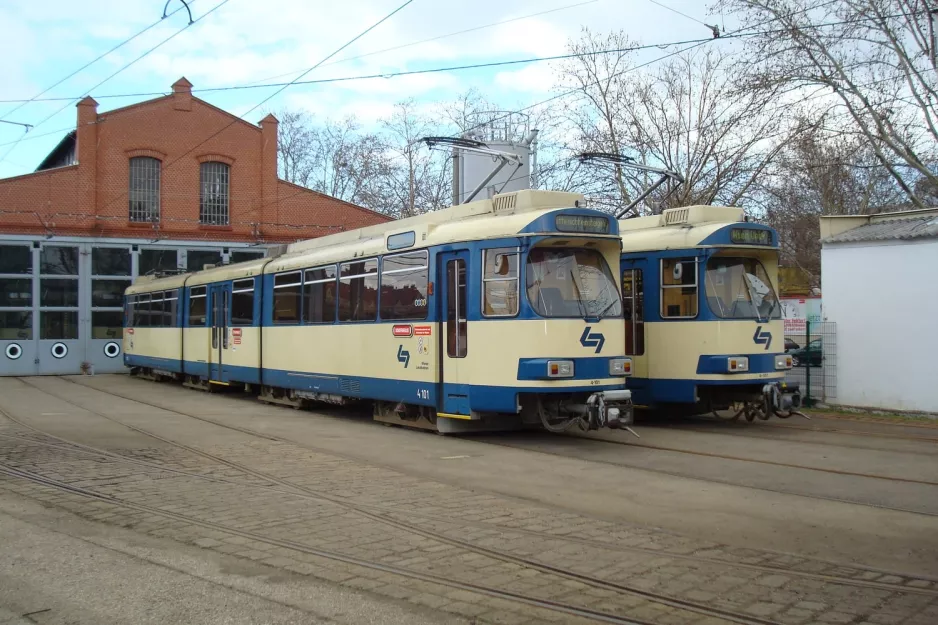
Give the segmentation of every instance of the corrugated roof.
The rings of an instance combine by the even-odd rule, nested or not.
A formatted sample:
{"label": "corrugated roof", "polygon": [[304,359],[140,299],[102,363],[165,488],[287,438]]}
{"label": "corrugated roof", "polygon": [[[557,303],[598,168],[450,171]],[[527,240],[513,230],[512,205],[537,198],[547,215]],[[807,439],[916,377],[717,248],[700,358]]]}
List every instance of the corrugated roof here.
{"label": "corrugated roof", "polygon": [[906,240],[938,237],[938,216],[933,214],[915,217],[881,220],[855,228],[823,240],[824,243],[858,242],[896,240]]}

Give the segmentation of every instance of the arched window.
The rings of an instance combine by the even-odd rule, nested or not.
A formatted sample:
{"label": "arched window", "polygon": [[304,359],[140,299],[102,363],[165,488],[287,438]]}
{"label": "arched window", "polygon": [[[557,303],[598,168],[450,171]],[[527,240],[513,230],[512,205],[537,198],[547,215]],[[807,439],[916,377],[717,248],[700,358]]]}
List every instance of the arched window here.
{"label": "arched window", "polygon": [[161,162],[155,158],[144,156],[130,158],[129,193],[129,220],[133,222],[158,222],[160,218],[160,176]]}
{"label": "arched window", "polygon": [[209,161],[201,164],[200,171],[200,223],[208,225],[229,225],[229,165],[221,162]]}

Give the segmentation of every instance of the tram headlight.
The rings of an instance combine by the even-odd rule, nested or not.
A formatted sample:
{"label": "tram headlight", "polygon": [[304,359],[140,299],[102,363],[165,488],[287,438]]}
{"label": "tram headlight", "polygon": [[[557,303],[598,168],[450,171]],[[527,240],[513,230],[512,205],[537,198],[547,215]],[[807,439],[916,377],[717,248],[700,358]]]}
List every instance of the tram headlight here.
{"label": "tram headlight", "polygon": [[749,362],[748,357],[731,357],[727,358],[727,372],[731,373],[748,372],[749,368]]}
{"label": "tram headlight", "polygon": [[551,360],[547,362],[547,373],[549,378],[570,378],[574,376],[574,362],[570,360]]}
{"label": "tram headlight", "polygon": [[784,370],[791,369],[793,365],[793,361],[791,356],[786,354],[782,354],[780,355],[776,355],[775,360],[775,370]]}
{"label": "tram headlight", "polygon": [[632,372],[632,363],[630,358],[614,358],[609,360],[609,376],[629,376]]}

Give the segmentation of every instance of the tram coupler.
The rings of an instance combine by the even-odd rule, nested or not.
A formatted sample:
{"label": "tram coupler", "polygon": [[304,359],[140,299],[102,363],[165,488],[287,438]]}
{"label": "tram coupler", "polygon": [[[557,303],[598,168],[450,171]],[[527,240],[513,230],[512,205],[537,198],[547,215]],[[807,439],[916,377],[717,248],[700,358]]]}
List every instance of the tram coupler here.
{"label": "tram coupler", "polygon": [[764,407],[766,415],[774,414],[781,418],[787,418],[793,415],[798,415],[810,420],[808,416],[798,410],[801,406],[801,398],[799,384],[780,381],[771,384],[767,384],[763,387]]}
{"label": "tram coupler", "polygon": [[597,429],[603,426],[613,429],[624,429],[639,438],[639,435],[630,427],[634,420],[634,413],[630,390],[622,389],[604,391],[592,394],[586,402],[591,429]]}

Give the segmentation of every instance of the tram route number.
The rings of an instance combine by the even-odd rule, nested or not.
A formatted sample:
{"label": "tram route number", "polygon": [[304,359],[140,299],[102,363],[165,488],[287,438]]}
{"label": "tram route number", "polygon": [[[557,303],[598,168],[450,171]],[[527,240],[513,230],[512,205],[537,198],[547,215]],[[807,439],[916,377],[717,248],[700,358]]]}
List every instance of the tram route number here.
{"label": "tram route number", "polygon": [[417,398],[421,400],[430,400],[430,393],[429,389],[417,389]]}

